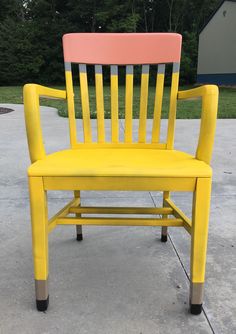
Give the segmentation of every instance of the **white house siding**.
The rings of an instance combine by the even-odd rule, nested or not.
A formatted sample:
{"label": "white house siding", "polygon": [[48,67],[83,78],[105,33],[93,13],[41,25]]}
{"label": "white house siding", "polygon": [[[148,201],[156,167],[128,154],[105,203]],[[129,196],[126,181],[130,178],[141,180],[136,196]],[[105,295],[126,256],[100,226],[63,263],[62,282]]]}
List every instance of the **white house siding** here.
{"label": "white house siding", "polygon": [[205,83],[204,82],[222,84],[236,84],[236,2],[230,1],[225,1],[217,11],[205,27],[201,32],[199,38],[198,63],[198,82]]}

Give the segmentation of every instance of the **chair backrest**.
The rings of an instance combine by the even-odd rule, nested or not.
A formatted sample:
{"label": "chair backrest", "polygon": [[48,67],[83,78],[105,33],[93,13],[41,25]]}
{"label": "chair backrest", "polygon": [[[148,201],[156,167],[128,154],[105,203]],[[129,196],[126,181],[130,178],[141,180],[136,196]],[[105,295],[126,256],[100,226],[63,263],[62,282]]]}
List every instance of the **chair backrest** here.
{"label": "chair backrest", "polygon": [[[176,113],[176,106],[179,76],[179,67],[181,51],[181,43],[182,39],[181,35],[172,33],[72,33],[63,36],[63,45],[65,66],[66,84],[70,130],[71,144],[72,148],[76,148],[82,145],[88,146],[97,144],[98,147],[149,147],[165,149],[173,149],[174,133]],[[160,143],[160,128],[165,72],[165,64],[173,63],[170,95],[169,116],[167,134],[166,139],[164,143]],[[79,67],[80,89],[83,121],[84,143],[79,143],[77,140],[72,72],[71,63],[77,63]],[[134,65],[142,65],[140,96],[140,108],[138,134],[138,139],[136,144],[133,139],[133,91]],[[97,126],[97,142],[92,144],[92,132],[90,115],[88,81],[86,65],[95,65],[95,82]],[[146,137],[149,73],[150,65],[156,65],[157,69],[156,84],[152,128],[152,135],[151,142],[147,144]],[[103,66],[110,65],[111,125],[111,141],[108,143],[105,138],[104,105],[103,80]],[[126,66],[125,93],[125,104],[124,141],[120,141],[119,134],[118,66]]]}

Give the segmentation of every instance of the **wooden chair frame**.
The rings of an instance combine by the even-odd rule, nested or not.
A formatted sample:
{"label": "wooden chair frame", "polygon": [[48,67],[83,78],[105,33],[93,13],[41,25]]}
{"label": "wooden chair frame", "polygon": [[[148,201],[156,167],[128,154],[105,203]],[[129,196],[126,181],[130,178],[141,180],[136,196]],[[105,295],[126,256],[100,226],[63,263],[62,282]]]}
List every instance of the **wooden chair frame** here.
{"label": "wooden chair frame", "polygon": [[[185,91],[178,91],[180,48],[181,50],[181,36],[177,34],[98,34],[68,34],[63,38],[66,78],[66,91],[49,88],[34,84],[27,84],[24,88],[24,98],[26,126],[30,156],[32,163],[28,171],[29,177],[33,249],[36,293],[36,302],[38,310],[43,311],[47,309],[49,300],[48,285],[48,235],[58,225],[77,225],[77,241],[83,240],[82,225],[162,226],[162,232],[161,241],[167,241],[167,226],[184,227],[191,237],[190,311],[194,314],[201,314],[205,273],[205,269],[211,190],[211,170],[209,166],[212,153],[217,114],[218,96],[218,88],[212,85],[208,85]],[[46,158],[40,122],[39,101],[41,96],[52,98],[66,99],[68,104],[71,145],[71,150],[102,149],[150,149],[173,151],[175,119],[177,99],[202,98],[202,105],[201,124],[198,145],[194,161],[200,161],[204,164],[206,172],[181,174],[146,175],[144,169],[141,175],[130,176],[121,170],[118,175],[109,174],[105,175],[83,175],[43,172],[34,167],[44,162]],[[80,203],[80,190],[100,190],[163,191],[163,208],[146,208],[82,207]],[[148,63],[160,64],[158,68],[153,124],[152,143],[146,143],[147,98],[148,81],[147,65],[143,65],[141,84],[139,137],[137,143],[132,142],[132,119],[133,73],[132,64],[146,64]],[[164,84],[163,63],[173,62],[172,84],[167,139],[166,143],[160,143],[159,138],[163,89]],[[74,97],[71,68],[71,62],[83,63],[79,66],[80,74],[81,100],[83,112],[84,136],[84,143],[78,143],[76,137]],[[107,143],[104,134],[104,109],[101,64],[117,64],[111,66],[111,123],[112,135],[111,142]],[[98,140],[95,144],[92,140],[89,112],[87,77],[85,63],[95,64],[95,75],[97,106]],[[117,67],[121,64],[126,64],[126,94],[125,135],[124,142],[119,142],[118,125],[118,78]],[[47,192],[51,190],[70,190],[74,192],[73,199],[53,217],[48,220],[47,203]],[[170,197],[171,191],[189,191],[194,193],[193,202],[192,219],[188,218],[175,204]],[[115,218],[101,217],[101,214],[142,214],[159,215],[159,218]],[[127,48],[131,40],[132,48],[127,51],[128,56],[124,59],[123,53],[119,50],[119,57],[115,56],[125,40]],[[139,49],[142,44],[144,51],[135,59],[135,49]],[[116,52],[111,52],[106,46],[112,42]],[[99,214],[99,217],[83,217],[87,213]],[[106,52],[100,53],[101,46],[106,47]],[[160,51],[160,44],[164,51]]]}

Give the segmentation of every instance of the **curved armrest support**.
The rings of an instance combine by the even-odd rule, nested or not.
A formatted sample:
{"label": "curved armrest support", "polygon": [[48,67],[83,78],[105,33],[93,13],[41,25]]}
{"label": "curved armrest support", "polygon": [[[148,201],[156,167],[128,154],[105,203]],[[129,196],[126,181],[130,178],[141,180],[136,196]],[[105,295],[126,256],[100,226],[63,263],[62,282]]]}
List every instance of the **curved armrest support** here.
{"label": "curved armrest support", "polygon": [[34,84],[26,84],[23,89],[24,103],[25,120],[29,151],[30,154],[31,162],[34,162],[41,159],[45,158],[45,151],[43,141],[42,131],[41,127],[39,107],[39,98],[41,97],[66,99],[66,91],[48,88],[40,85]]}
{"label": "curved armrest support", "polygon": [[206,85],[193,89],[185,91],[178,91],[178,99],[189,99],[198,98],[198,97],[202,98],[202,104],[201,121],[200,132],[196,154],[196,158],[210,164],[212,153],[214,141],[215,132],[217,115],[218,105],[218,96],[219,94],[218,87],[214,85]]}

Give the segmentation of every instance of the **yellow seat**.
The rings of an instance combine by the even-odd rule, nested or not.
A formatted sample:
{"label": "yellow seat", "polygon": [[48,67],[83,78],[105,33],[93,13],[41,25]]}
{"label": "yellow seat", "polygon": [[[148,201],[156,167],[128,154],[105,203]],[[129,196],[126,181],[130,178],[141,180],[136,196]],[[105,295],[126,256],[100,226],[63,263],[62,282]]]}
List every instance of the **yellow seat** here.
{"label": "yellow seat", "polygon": [[31,165],[28,170],[28,176],[90,176],[92,177],[97,176],[112,176],[116,177],[120,176],[139,177],[184,177],[211,177],[211,167],[204,162],[199,160],[192,156],[183,152],[172,150],[140,149],[123,149],[110,148],[106,149],[73,149],[57,152],[46,156],[43,160],[39,160]]}
{"label": "yellow seat", "polygon": [[[30,156],[32,165],[28,168],[31,214],[34,268],[36,292],[36,302],[38,310],[45,311],[48,306],[48,235],[58,225],[76,225],[77,240],[82,241],[82,225],[102,225],[161,226],[161,241],[167,242],[167,231],[168,226],[183,227],[191,236],[190,294],[190,311],[194,314],[201,313],[203,296],[211,191],[211,178],[212,174],[210,164],[212,154],[217,114],[218,98],[218,88],[212,84],[185,91],[178,91],[181,44],[181,35],[169,33],[119,34],[72,34],[63,36],[63,43],[65,66],[66,90],[57,90],[33,84],[25,84],[24,91],[25,119]],[[45,152],[40,121],[39,101],[42,96],[67,100],[70,137],[70,147],[66,150],[48,155]],[[90,190],[159,191],[163,192],[163,206],[159,208],[82,207],[80,200],[80,190]],[[174,139],[177,99],[202,98],[202,106],[200,132],[195,156],[174,150]],[[69,190],[73,192],[72,200],[54,216],[48,219],[47,194],[50,190]],[[165,79],[165,64],[172,66],[171,84],[169,102],[168,125],[164,141],[160,139],[162,105]],[[75,63],[79,64],[80,103],[82,111],[83,141],[78,141],[75,114],[73,79],[72,70]],[[187,217],[175,204],[171,198],[171,191],[188,191],[193,193],[192,218]],[[124,141],[119,139],[119,79],[119,66],[125,66],[125,95],[123,105],[125,110],[124,121]],[[150,63],[156,72],[156,84],[153,110],[149,113],[152,117],[151,139],[147,141],[147,120],[149,100],[148,92]],[[93,77],[90,82],[95,82],[96,110],[92,111],[96,120],[97,142],[92,141],[94,128],[91,124],[87,71],[86,64],[94,66],[94,71],[88,71]],[[139,113],[138,129],[134,128],[133,116],[134,70],[135,65],[139,67],[141,85],[140,90]],[[110,108],[104,102],[103,76],[103,67],[110,67]],[[111,140],[106,142],[105,114],[110,116]],[[137,214],[141,216],[123,218],[123,214]],[[93,214],[92,218],[83,214]],[[137,142],[133,141],[137,134]]]}

